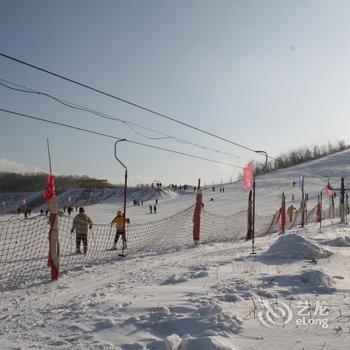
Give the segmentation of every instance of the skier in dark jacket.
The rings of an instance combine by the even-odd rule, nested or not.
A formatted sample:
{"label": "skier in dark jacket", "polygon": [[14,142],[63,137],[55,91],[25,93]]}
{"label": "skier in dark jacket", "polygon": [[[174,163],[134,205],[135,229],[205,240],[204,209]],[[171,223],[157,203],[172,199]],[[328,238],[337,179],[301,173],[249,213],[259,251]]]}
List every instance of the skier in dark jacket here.
{"label": "skier in dark jacket", "polygon": [[88,253],[87,252],[88,241],[87,240],[88,231],[89,227],[91,229],[93,225],[93,223],[89,216],[86,215],[83,207],[79,207],[79,214],[75,216],[72,227],[71,232],[72,233],[76,230],[76,253],[81,253],[80,249],[81,241],[83,242],[84,254]]}

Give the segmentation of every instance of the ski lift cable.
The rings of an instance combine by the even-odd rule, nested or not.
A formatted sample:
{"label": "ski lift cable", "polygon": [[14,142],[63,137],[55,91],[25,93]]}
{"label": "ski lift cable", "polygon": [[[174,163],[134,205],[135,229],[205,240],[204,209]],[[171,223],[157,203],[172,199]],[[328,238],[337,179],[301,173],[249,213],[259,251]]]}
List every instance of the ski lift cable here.
{"label": "ski lift cable", "polygon": [[[99,132],[84,128],[79,127],[64,123],[50,120],[44,118],[38,117],[31,115],[17,112],[6,109],[0,108],[0,111],[10,114],[30,119],[60,126],[69,128],[83,132],[97,135],[116,140],[125,139],[113,135]],[[167,152],[181,155],[197,159],[199,159],[219,164],[221,164],[241,169],[244,167],[208,158],[187,153],[165,148],[143,143],[137,141],[126,139],[127,142],[138,145]]]}
{"label": "ski lift cable", "polygon": [[[71,83],[82,87],[111,98],[127,104],[134,107],[158,116],[168,120],[172,121],[181,125],[203,133],[223,141],[252,152],[256,153],[254,149],[215,134],[190,124],[169,116],[165,114],[131,101],[124,98],[119,97],[112,94],[70,78],[64,76],[33,64],[16,58],[0,52],[0,56],[7,59],[21,64],[34,69],[55,77],[59,78]],[[268,158],[275,159],[269,155]]]}
{"label": "ski lift cable", "polygon": [[[42,91],[32,89],[20,84],[15,83],[2,78],[0,79],[3,83],[0,82],[0,86],[19,92],[34,94],[40,96],[45,96],[55,101],[68,107],[90,113],[102,118],[115,121],[121,122],[137,134],[148,139],[155,140],[159,140],[172,139],[180,143],[191,145],[199,148],[209,150],[214,152],[232,156],[238,159],[242,159],[242,158],[234,154],[224,151],[216,149],[206,146],[165,133],[136,123],[131,122],[118,118],[112,116],[92,109],[58,97],[52,95]],[[135,129],[137,127],[150,131],[163,135],[162,137],[151,137],[144,134]],[[10,84],[14,86],[6,85]]]}

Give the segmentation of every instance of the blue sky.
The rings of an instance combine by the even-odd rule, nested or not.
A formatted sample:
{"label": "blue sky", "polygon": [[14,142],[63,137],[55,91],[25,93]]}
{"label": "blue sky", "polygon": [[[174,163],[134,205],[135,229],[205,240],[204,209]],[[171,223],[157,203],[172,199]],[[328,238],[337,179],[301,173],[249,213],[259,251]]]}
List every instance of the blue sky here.
{"label": "blue sky", "polygon": [[[342,139],[349,142],[350,48],[350,2],[346,1],[122,1],[0,1],[0,51],[44,67],[144,105],[256,149],[266,149],[272,156],[302,145],[319,144]],[[237,155],[240,159],[180,144],[171,140],[149,141],[137,135],[122,124],[98,119],[82,112],[72,110],[41,97],[15,93],[0,87],[1,107],[141,141],[244,166],[248,159],[261,159],[254,154],[126,105],[9,61],[0,58],[0,77],[35,88],[98,110]],[[124,173],[113,158],[113,141],[99,137],[12,117],[0,111],[0,158],[26,165],[47,170],[46,137],[51,139],[54,172],[60,174],[86,174],[121,183]],[[120,156],[129,168],[131,183],[148,182],[155,178],[165,183],[194,183],[199,176],[207,182],[238,177],[236,169],[126,144],[120,146]]]}

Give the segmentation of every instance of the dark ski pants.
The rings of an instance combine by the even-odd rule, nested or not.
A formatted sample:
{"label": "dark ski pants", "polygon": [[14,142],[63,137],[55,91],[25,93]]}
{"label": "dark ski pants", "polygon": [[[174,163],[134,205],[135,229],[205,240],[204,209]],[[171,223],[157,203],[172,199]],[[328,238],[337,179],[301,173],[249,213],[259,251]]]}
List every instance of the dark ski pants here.
{"label": "dark ski pants", "polygon": [[76,250],[79,251],[80,251],[81,240],[83,242],[84,252],[85,254],[87,251],[87,246],[88,244],[87,239],[87,235],[83,234],[76,234]]}
{"label": "dark ski pants", "polygon": [[123,236],[124,232],[123,230],[117,230],[115,234],[114,241],[114,243],[117,243],[119,240],[120,236]]}

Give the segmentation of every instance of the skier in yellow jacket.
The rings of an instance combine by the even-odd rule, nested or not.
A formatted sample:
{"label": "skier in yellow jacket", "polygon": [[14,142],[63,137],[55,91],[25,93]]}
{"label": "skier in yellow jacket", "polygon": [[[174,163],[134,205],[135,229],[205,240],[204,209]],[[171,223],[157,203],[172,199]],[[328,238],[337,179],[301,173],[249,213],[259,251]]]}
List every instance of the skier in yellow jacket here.
{"label": "skier in yellow jacket", "polygon": [[[116,227],[116,232],[112,249],[116,250],[118,241],[121,235],[122,237],[123,243],[123,247],[125,247],[126,243],[126,238],[124,225],[124,216],[120,210],[117,211],[117,216],[112,220],[111,225],[111,226],[115,225]],[[130,220],[127,218],[125,221],[126,223],[130,223]]]}

